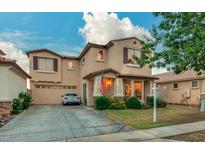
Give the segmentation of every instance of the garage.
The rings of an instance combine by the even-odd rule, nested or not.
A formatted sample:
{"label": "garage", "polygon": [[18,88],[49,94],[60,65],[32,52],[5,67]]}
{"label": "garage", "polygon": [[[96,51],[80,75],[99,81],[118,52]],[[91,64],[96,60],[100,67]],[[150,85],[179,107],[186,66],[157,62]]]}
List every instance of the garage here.
{"label": "garage", "polygon": [[61,96],[66,92],[71,92],[75,93],[79,95],[79,87],[74,85],[69,85],[49,84],[34,84],[31,92],[32,94],[33,100],[33,104],[48,104],[50,105],[61,104]]}

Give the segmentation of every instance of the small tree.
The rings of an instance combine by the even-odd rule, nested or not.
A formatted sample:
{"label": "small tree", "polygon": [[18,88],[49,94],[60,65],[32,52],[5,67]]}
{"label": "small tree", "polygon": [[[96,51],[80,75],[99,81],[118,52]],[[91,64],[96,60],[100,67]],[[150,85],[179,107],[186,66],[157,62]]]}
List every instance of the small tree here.
{"label": "small tree", "polygon": [[[159,25],[154,25],[153,28],[152,33],[154,40],[149,40],[145,43],[143,48],[144,50],[141,63],[143,65],[147,63],[150,64],[150,67],[165,67],[169,70],[173,70],[177,74],[187,70],[192,69],[200,75],[205,69],[205,13],[154,13],[154,17],[160,17],[161,21]],[[154,52],[153,56],[150,56],[152,50]]]}

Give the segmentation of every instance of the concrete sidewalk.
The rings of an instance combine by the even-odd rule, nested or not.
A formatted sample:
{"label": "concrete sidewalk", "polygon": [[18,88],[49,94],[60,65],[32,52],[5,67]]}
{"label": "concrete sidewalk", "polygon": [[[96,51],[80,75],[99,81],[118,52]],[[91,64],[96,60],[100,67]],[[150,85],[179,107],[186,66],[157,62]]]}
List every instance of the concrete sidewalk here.
{"label": "concrete sidewalk", "polygon": [[182,134],[199,131],[205,130],[205,121],[203,121],[199,122],[189,123],[176,125],[161,127],[149,129],[132,131],[117,133],[102,135],[95,136],[89,137],[77,138],[69,140],[67,141],[76,142],[112,142],[131,141],[137,142],[142,141],[152,142],[169,141],[173,141],[175,140],[162,139],[160,138],[165,137],[172,136]]}

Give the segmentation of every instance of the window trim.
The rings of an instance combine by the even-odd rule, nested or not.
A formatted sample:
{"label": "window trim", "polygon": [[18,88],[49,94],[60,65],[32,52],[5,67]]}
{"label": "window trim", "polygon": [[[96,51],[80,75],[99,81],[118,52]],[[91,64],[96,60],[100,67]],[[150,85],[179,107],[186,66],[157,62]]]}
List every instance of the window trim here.
{"label": "window trim", "polygon": [[[178,90],[179,88],[178,82],[174,82],[173,85],[172,89],[173,87],[173,90]],[[177,84],[177,87],[175,89],[174,85]]]}
{"label": "window trim", "polygon": [[[58,72],[58,68],[56,72],[54,67],[55,63],[54,65],[55,61],[55,58],[57,61],[57,68],[58,66],[58,59],[57,58],[46,57],[38,56],[34,56],[33,57],[33,62],[34,60],[34,57],[35,57],[36,61],[36,63],[35,61],[36,65],[34,68],[34,62],[33,63],[32,69],[40,73],[54,73]],[[39,68],[39,59],[48,59],[53,60],[53,71],[41,70]]]}
{"label": "window trim", "polygon": [[[192,80],[191,85],[193,89],[198,88],[199,88],[198,80]],[[193,87],[193,82],[196,81],[196,87]]]}
{"label": "window trim", "polygon": [[83,56],[82,59],[80,61],[80,68],[82,68],[85,64],[85,58]]}
{"label": "window trim", "polygon": [[142,67],[138,64],[132,64],[126,63],[128,64],[124,64],[128,67],[131,67],[140,68]]}
{"label": "window trim", "polygon": [[[68,61],[67,64],[67,70],[74,70],[74,65],[73,61]],[[71,62],[73,67],[71,69],[69,66],[69,62]]]}
{"label": "window trim", "polygon": [[[103,62],[104,60],[105,53],[103,49],[100,49],[96,51],[96,61],[99,62]],[[100,59],[97,58],[99,50],[100,51],[102,51],[102,57],[104,58]]]}
{"label": "window trim", "polygon": [[[134,52],[137,52],[135,51],[140,52],[140,58],[142,58],[142,51],[144,51],[139,48],[128,46],[127,46],[123,48],[123,62],[125,65],[133,67],[141,67],[138,63],[134,64],[129,63],[129,59],[128,54],[129,50],[128,49],[134,50]],[[125,60],[124,58],[125,54],[124,52],[128,52],[126,53],[127,55],[127,59]],[[125,50],[126,48],[126,51]],[[125,62],[126,61],[126,64]]]}
{"label": "window trim", "polygon": [[[38,69],[36,70],[39,72],[51,73],[56,72],[54,68],[55,63],[54,65],[55,62],[54,62],[56,58],[43,57],[39,57],[38,55],[37,60],[38,58],[37,63],[38,68],[37,66]],[[53,60],[53,70],[52,71],[42,70],[39,68],[39,59],[48,59]]]}

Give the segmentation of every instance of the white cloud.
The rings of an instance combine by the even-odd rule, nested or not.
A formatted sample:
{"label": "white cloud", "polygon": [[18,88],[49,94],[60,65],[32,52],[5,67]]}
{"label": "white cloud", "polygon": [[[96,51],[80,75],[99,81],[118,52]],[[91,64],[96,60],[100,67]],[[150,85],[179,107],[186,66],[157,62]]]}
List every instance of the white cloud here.
{"label": "white cloud", "polygon": [[3,41],[10,42],[14,43],[16,47],[22,49],[34,48],[39,45],[35,43],[32,42],[37,41],[41,43],[45,43],[45,42],[54,40],[54,38],[45,36],[39,36],[39,33],[35,32],[26,31],[22,31],[13,29],[3,29],[0,33],[0,41]]}
{"label": "white cloud", "polygon": [[47,48],[54,51],[68,55],[78,55],[80,50],[78,46],[72,46],[69,42],[64,39],[61,39],[48,36],[43,36],[39,33],[38,32],[22,31],[14,29],[2,29],[4,30],[0,32],[0,42],[10,42],[14,44],[16,48],[26,51],[34,49],[45,48]]}
{"label": "white cloud", "polygon": [[28,72],[29,66],[28,58],[27,57],[23,52],[23,51],[17,48],[13,43],[7,42],[0,42],[0,49],[7,54],[6,57],[12,59],[12,60],[16,60],[18,65],[27,72]]}
{"label": "white cloud", "polygon": [[126,37],[132,37],[134,36],[141,40],[146,41],[147,38],[152,39],[150,32],[142,27],[140,27],[137,25],[133,25],[129,18],[128,17],[122,18],[124,19],[119,19],[116,13],[84,13],[84,14],[83,18],[85,22],[85,26],[84,27],[79,29],[79,31],[83,36],[85,38],[86,42],[90,42],[95,43],[104,44],[113,39],[116,39]]}

